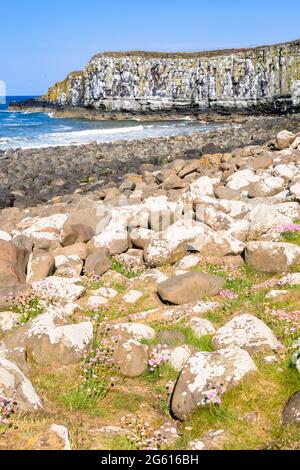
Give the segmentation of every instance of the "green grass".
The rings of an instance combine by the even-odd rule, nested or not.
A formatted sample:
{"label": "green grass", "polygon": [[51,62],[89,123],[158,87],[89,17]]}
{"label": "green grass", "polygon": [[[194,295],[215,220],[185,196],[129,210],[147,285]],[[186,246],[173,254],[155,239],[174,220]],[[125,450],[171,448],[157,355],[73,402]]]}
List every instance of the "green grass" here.
{"label": "green grass", "polygon": [[141,273],[141,271],[135,271],[127,269],[125,265],[115,259],[113,261],[112,270],[128,278],[128,279],[132,279],[138,277]]}
{"label": "green grass", "polygon": [[172,368],[170,364],[166,363],[164,363],[158,368],[153,372],[152,372],[148,369],[144,372],[143,377],[143,378],[146,382],[155,383],[159,381],[163,378],[163,379],[166,383],[171,380],[177,380],[178,376],[179,375],[177,371]]}
{"label": "green grass", "polygon": [[27,298],[20,298],[19,302],[18,299],[13,307],[14,312],[20,315],[20,324],[27,324],[30,320],[35,318],[44,312],[44,307],[41,303],[40,299],[36,296],[32,296]]}
{"label": "green grass", "polygon": [[[177,444],[177,449],[184,449],[191,440],[198,439],[202,437],[211,430],[223,429],[228,433],[228,437],[225,448],[229,450],[265,449],[274,438],[279,439],[285,432],[281,425],[281,415],[284,404],[294,392],[300,389],[300,377],[295,370],[290,367],[289,361],[285,360],[278,364],[266,364],[258,358],[256,360],[259,370],[254,376],[246,378],[239,386],[227,391],[220,406],[213,406],[203,409],[198,409],[187,422],[192,429],[191,433],[184,428],[188,425],[184,423],[179,427],[182,435]],[[257,422],[250,425],[243,419],[249,412],[257,412],[259,417]],[[297,435],[293,435],[293,440]]]}
{"label": "green grass", "polygon": [[[155,329],[156,333],[161,332],[168,331],[172,331],[180,333],[184,335],[185,339],[185,344],[189,345],[193,347],[199,351],[208,351],[208,352],[213,350],[212,343],[212,336],[207,336],[199,337],[195,334],[191,328],[185,326],[177,325],[168,327],[165,325],[155,324],[150,325]],[[153,346],[159,343],[156,337],[152,340],[142,340],[142,343],[148,345]],[[180,344],[175,344],[169,345],[173,347],[182,346],[181,342]]]}
{"label": "green grass", "polygon": [[98,410],[99,401],[105,397],[107,393],[107,382],[105,381],[101,382],[97,379],[97,384],[93,381],[89,384],[84,385],[80,385],[69,393],[68,394],[64,394],[59,397],[59,401],[66,407],[72,411],[75,410],[88,410],[93,411],[94,414],[98,415],[98,413],[102,414],[101,408]]}
{"label": "green grass", "polygon": [[[289,243],[292,243],[298,246],[300,246],[300,232],[294,232],[290,231],[288,232],[284,232],[282,235],[283,240]],[[294,221],[295,226],[296,225],[300,225],[300,219],[298,219]]]}
{"label": "green grass", "polygon": [[300,246],[300,233],[298,232],[285,232],[283,235],[283,240],[289,243],[296,244],[294,245]]}
{"label": "green grass", "polygon": [[84,284],[85,288],[89,291],[95,291],[105,286],[105,282],[101,280],[97,280],[91,279],[90,278],[86,280]]}
{"label": "green grass", "polygon": [[186,344],[187,344],[193,347],[199,351],[209,352],[213,351],[212,342],[212,336],[205,336],[199,337],[195,334],[191,328],[178,326],[175,330],[184,334],[186,338]]}
{"label": "green grass", "polygon": [[126,436],[125,436],[119,435],[121,436],[116,436],[109,440],[108,443],[108,448],[113,451],[116,450],[123,451],[136,450],[136,448],[134,444],[128,440]]}
{"label": "green grass", "polygon": [[119,293],[124,293],[126,290],[126,285],[121,283],[114,283],[110,285],[112,286],[111,287],[117,291]]}
{"label": "green grass", "polygon": [[110,403],[110,408],[116,411],[120,411],[128,413],[134,413],[138,411],[141,405],[144,401],[145,397],[137,393],[133,393],[117,390],[107,397],[107,399]]}

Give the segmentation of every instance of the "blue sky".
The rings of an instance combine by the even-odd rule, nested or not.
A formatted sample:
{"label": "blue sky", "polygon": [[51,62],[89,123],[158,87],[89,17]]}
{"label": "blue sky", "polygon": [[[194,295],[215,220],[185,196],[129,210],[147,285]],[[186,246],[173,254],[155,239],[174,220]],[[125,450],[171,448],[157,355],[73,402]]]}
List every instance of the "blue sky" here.
{"label": "blue sky", "polygon": [[205,0],[112,0],[108,1],[96,0],[8,0],[0,4],[1,23],[0,28],[1,51],[0,58],[0,79],[6,82],[8,95],[23,95],[42,94],[53,83],[64,78],[70,71],[83,68],[92,55],[100,51],[119,50],[137,50],[193,51],[218,48],[251,46],[269,44],[300,38],[300,0],[252,0],[247,1]]}

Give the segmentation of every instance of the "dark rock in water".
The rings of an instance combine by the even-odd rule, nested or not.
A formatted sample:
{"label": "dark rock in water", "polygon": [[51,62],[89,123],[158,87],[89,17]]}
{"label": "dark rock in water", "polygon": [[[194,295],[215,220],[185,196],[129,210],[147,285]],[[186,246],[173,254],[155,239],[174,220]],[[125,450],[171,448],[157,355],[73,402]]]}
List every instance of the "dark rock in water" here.
{"label": "dark rock in water", "polygon": [[221,146],[217,145],[213,143],[209,143],[205,145],[204,145],[202,149],[203,154],[216,154],[222,152],[222,150]]}
{"label": "dark rock in water", "polygon": [[0,191],[0,209],[8,208],[9,207],[14,207],[15,197],[14,195],[7,191]]}
{"label": "dark rock in water", "polygon": [[292,397],[291,398],[285,408],[283,414],[283,425],[286,426],[294,424],[296,424],[300,425],[300,391],[299,391]]}

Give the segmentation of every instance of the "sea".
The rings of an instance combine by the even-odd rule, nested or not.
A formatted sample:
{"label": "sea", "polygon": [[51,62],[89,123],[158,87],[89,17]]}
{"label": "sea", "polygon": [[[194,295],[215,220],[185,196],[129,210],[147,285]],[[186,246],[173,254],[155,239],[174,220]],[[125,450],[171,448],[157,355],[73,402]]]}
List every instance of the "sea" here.
{"label": "sea", "polygon": [[180,134],[188,134],[194,131],[205,131],[220,128],[220,124],[211,123],[207,124],[193,121],[188,117],[170,121],[155,121],[147,122],[132,120],[117,121],[113,120],[94,121],[78,118],[55,118],[52,113],[39,113],[26,111],[20,112],[12,112],[8,111],[9,102],[26,100],[35,97],[29,96],[7,96],[5,104],[0,104],[0,150],[11,148],[38,148],[54,146],[77,145],[85,144],[92,141],[103,142],[112,142],[116,140],[126,140],[174,136]]}

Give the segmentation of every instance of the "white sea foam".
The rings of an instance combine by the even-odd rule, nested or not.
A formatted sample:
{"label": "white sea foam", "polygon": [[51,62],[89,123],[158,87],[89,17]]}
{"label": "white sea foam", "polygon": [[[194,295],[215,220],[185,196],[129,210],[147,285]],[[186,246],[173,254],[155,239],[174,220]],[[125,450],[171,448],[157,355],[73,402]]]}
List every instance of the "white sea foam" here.
{"label": "white sea foam", "polygon": [[73,131],[65,133],[64,132],[47,134],[43,137],[47,138],[54,139],[58,138],[63,140],[66,139],[74,139],[79,138],[79,139],[87,137],[94,137],[106,135],[117,134],[124,134],[134,132],[139,132],[144,130],[144,126],[140,125],[141,126],[123,127],[117,128],[97,129],[93,129],[78,131]]}
{"label": "white sea foam", "polygon": [[188,134],[194,131],[205,131],[213,128],[219,128],[223,126],[210,125],[206,126],[196,122],[186,122],[190,120],[185,118],[175,121],[166,121],[147,123],[140,122],[135,124],[130,122],[102,121],[90,123],[91,129],[86,128],[90,125],[85,121],[69,119],[70,120],[60,120],[55,118],[52,113],[32,113],[28,112],[8,113],[4,110],[5,115],[1,115],[0,126],[0,149],[4,150],[8,148],[38,148],[87,144],[92,141],[96,141],[99,143],[107,143],[119,140],[130,140],[146,138],[164,137],[166,138],[180,134]]}

